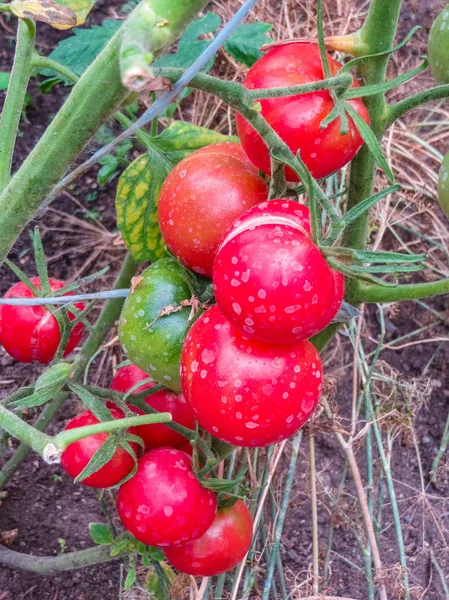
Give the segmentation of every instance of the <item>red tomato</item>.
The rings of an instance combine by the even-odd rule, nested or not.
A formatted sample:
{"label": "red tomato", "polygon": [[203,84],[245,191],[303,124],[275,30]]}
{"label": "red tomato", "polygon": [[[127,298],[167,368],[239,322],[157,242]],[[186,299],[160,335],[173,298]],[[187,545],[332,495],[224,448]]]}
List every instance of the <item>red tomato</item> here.
{"label": "red tomato", "polygon": [[185,544],[198,538],[204,534],[213,522],[217,508],[217,501],[213,492],[201,486],[192,470],[192,459],[181,451],[168,448],[159,448],[146,453],[138,462],[138,469],[135,475],[120,487],[117,498],[117,507],[119,515],[125,528],[140,541],[148,545],[160,547]]}
{"label": "red tomato", "polygon": [[[334,108],[334,103],[328,91],[319,91],[301,95],[260,100],[262,115],[294,153],[300,152],[301,157],[315,178],[326,177],[352,160],[364,142],[349,116],[349,131],[345,136],[340,135],[341,120],[337,119],[324,129],[320,129],[320,124]],[[274,48],[258,60],[249,71],[244,84],[247,89],[273,88],[297,85],[322,80],[324,77],[318,45],[314,43],[296,43]],[[241,115],[237,115],[237,130],[242,145],[249,158],[258,168],[266,173],[270,173],[270,157],[268,149],[264,141]],[[360,98],[348,101],[365,121],[369,124],[369,113]],[[342,65],[328,56],[331,75],[337,74]],[[287,168],[286,175],[289,181],[297,181],[298,177],[291,169]],[[354,81],[353,87],[359,87],[358,82]]]}
{"label": "red tomato", "polygon": [[247,158],[238,144],[226,143],[206,147],[196,151],[179,163],[171,172],[162,187],[158,205],[158,213],[161,232],[169,249],[184,264],[191,269],[203,275],[211,276],[214,257],[221,239],[236,218],[252,206],[267,199],[268,193],[267,185]]}
{"label": "red tomato", "polygon": [[[45,364],[52,362],[60,341],[60,332],[59,325],[56,319],[45,306],[21,306],[1,305],[0,310],[0,341],[7,353],[19,362],[28,363],[35,361]],[[33,293],[24,283],[20,282],[15,285],[5,294],[5,298],[35,298]],[[70,354],[81,340],[84,327],[80,322],[75,327],[69,339],[64,353],[64,357]],[[66,286],[64,282],[54,279],[49,279],[51,291],[56,291]],[[32,277],[31,281],[37,289],[41,289],[39,277]],[[78,301],[75,305],[80,311],[84,308],[84,304]],[[70,320],[75,320],[75,314],[68,312]],[[64,296],[73,295],[69,293]]]}
{"label": "red tomato", "polygon": [[194,323],[187,336],[181,357],[181,378],[184,395],[190,404],[198,422],[210,434],[229,443],[239,446],[256,447],[278,442],[294,434],[310,416],[317,405],[322,387],[322,367],[319,353],[307,339],[292,345],[273,345],[245,338],[240,331],[228,322],[216,305],[207,311]]}
{"label": "red tomato", "polygon": [[231,507],[218,510],[217,514],[211,526],[201,538],[179,547],[170,547],[165,550],[166,557],[176,569],[187,574],[206,577],[219,575],[233,569],[246,555],[250,547],[252,539],[253,520],[249,511],[243,501],[239,501]]}
{"label": "red tomato", "polygon": [[[61,465],[71,477],[76,478],[84,469],[92,457],[101,447],[110,435],[105,432],[91,435],[68,445],[61,457]],[[82,481],[83,485],[96,488],[108,488],[116,485],[132,471],[135,463],[134,459],[125,449],[119,446],[109,461],[100,469]],[[98,419],[89,411],[84,411],[71,420],[64,429],[68,430],[99,423]],[[123,418],[123,412],[110,407],[111,415],[116,419]],[[137,444],[131,443],[133,449],[137,455],[140,449]]]}
{"label": "red tomato", "polygon": [[[240,225],[231,228],[220,246],[214,265],[213,280],[216,301],[226,317],[249,336],[261,341],[279,344],[290,344],[315,335],[330,323],[340,308],[342,299],[341,290],[337,292],[335,275],[318,248],[305,231],[307,220],[291,214],[301,206],[292,201],[273,201],[274,208],[272,216],[270,210],[271,201],[261,216],[254,214],[247,219],[245,214],[239,221]],[[303,206],[301,212],[308,210]]]}
{"label": "red tomato", "polygon": [[[173,421],[190,429],[195,429],[195,419],[192,411],[181,393],[175,393],[165,389],[148,396],[144,401],[158,412],[168,412],[172,414]],[[146,450],[163,446],[178,448],[186,444],[186,438],[163,424],[148,424],[130,428],[129,432],[142,438]],[[111,383],[110,388],[120,392],[125,393],[140,381],[149,378],[147,374],[135,365],[127,365],[118,370]],[[153,387],[155,383],[150,382],[136,389],[134,393]],[[130,409],[138,415],[147,414],[138,408],[130,405]]]}

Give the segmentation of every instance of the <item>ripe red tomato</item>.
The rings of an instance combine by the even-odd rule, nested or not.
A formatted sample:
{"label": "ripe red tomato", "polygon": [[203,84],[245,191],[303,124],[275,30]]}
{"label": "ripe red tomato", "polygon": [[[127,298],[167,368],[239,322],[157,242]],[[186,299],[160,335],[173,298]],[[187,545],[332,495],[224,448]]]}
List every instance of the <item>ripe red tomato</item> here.
{"label": "ripe red tomato", "polygon": [[191,269],[203,275],[211,276],[214,257],[223,235],[237,217],[252,206],[267,199],[268,193],[267,185],[250,162],[239,145],[232,143],[224,143],[205,147],[196,151],[180,162],[170,173],[161,190],[158,206],[159,225],[164,239],[169,249],[184,264]]}
{"label": "ripe red tomato", "polygon": [[192,459],[181,451],[168,448],[158,448],[143,455],[139,461],[136,474],[120,487],[117,498],[117,507],[119,515],[125,528],[140,541],[146,544],[160,547],[185,544],[198,538],[205,533],[214,520],[217,508],[217,501],[214,493],[201,485],[192,471]]}
{"label": "ripe red tomato", "polygon": [[[190,429],[195,429],[195,419],[193,412],[182,394],[178,394],[165,389],[148,396],[144,401],[150,406],[159,412],[168,412],[172,414],[173,421]],[[130,428],[129,432],[142,438],[146,450],[164,446],[179,448],[186,444],[186,438],[163,424],[148,424]],[[110,388],[120,392],[125,393],[140,381],[150,376],[133,364],[119,368],[111,383]],[[150,382],[137,389],[135,393],[154,387],[154,383]],[[130,405],[130,409],[137,414],[146,414],[141,409]]]}
{"label": "ripe red tomato", "polygon": [[311,415],[317,404],[322,387],[322,367],[319,354],[312,344],[306,340],[290,345],[274,345],[247,338],[223,316],[217,305],[208,310],[194,323],[187,336],[181,357],[181,378],[184,395],[191,406],[199,424],[212,435],[229,443],[239,446],[257,447],[281,441],[295,433]]}
{"label": "ripe red tomato", "polygon": [[[236,227],[231,228],[221,244],[214,263],[213,280],[216,301],[226,317],[249,336],[261,341],[279,344],[290,344],[315,335],[330,323],[341,306],[343,281],[329,266],[318,248],[309,236],[306,219],[301,214],[307,215],[307,209],[294,201],[272,201],[273,211],[271,215],[271,201],[261,215],[254,209],[239,219]],[[339,286],[336,290],[336,276]]]}
{"label": "ripe red tomato", "polygon": [[175,568],[181,572],[196,576],[206,577],[219,575],[233,569],[246,555],[251,545],[252,537],[253,521],[250,513],[243,501],[239,501],[231,507],[219,509],[211,526],[201,538],[179,547],[168,547],[165,552],[167,558]]}
{"label": "ripe red tomato", "polygon": [[[324,129],[320,129],[320,124],[334,108],[334,103],[328,91],[320,91],[294,96],[260,100],[263,116],[288,146],[295,155],[300,150],[301,157],[315,178],[326,177],[352,160],[364,142],[353,122],[349,117],[349,131],[345,136],[340,135],[341,120],[337,119]],[[291,86],[322,80],[324,76],[318,45],[312,42],[290,44],[272,49],[257,61],[249,71],[244,84],[249,89],[271,88]],[[237,130],[242,145],[249,158],[258,168],[266,173],[270,173],[270,156],[267,146],[259,135],[241,115],[237,115]],[[369,124],[369,114],[361,99],[354,99],[349,102],[365,121]],[[331,75],[337,74],[342,65],[328,56]],[[298,177],[291,169],[287,168],[286,175],[289,181],[297,181]],[[353,87],[359,87],[358,82],[354,81]]]}
{"label": "ripe red tomato", "polygon": [[[60,332],[59,325],[56,319],[45,306],[21,306],[1,305],[0,310],[0,341],[7,353],[19,362],[28,363],[35,361],[45,364],[52,362],[60,341]],[[33,293],[24,283],[20,282],[10,288],[4,298],[35,298]],[[78,323],[73,330],[66,347],[64,357],[72,352],[81,339],[84,327],[82,323]],[[64,282],[54,279],[49,279],[52,292],[59,290],[65,286]],[[37,289],[41,289],[39,277],[32,277],[31,281]],[[80,311],[84,308],[84,304],[78,301],[75,305]],[[71,321],[75,319],[75,315],[69,311],[68,315]],[[73,295],[69,292],[66,296]]]}
{"label": "ripe red tomato", "polygon": [[[105,432],[88,436],[67,446],[61,457],[61,465],[73,479],[78,476],[88,464],[93,455],[100,449],[110,434]],[[83,485],[96,488],[108,488],[116,485],[133,470],[135,462],[133,457],[123,448],[119,446],[110,460],[100,469],[82,481]],[[84,411],[71,420],[64,429],[68,430],[99,423],[98,419],[89,411]],[[109,409],[114,419],[124,418],[122,411],[110,407]],[[130,443],[137,456],[140,450],[137,444]]]}

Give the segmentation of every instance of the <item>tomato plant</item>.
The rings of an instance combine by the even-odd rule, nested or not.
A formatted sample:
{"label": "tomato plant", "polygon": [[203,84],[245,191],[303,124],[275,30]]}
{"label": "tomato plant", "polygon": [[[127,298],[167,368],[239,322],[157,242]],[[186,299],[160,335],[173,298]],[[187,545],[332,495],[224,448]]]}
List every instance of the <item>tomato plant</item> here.
{"label": "tomato plant", "polygon": [[[363,141],[354,123],[350,120],[348,133],[342,135],[340,118],[334,121],[325,128],[321,128],[321,123],[331,112],[335,105],[328,91],[317,91],[296,96],[262,99],[260,103],[264,117],[274,130],[287,144],[293,153],[300,152],[301,158],[315,178],[326,177],[352,160],[362,145]],[[323,68],[317,43],[302,42],[278,47],[271,50],[261,57],[249,71],[244,82],[245,87],[252,90],[298,85],[323,79]],[[254,129],[241,115],[237,115],[237,129],[240,140],[247,155],[258,168],[266,173],[271,173],[269,150],[260,136]],[[368,124],[369,114],[362,101],[359,99],[350,101],[353,107]],[[338,73],[342,65],[327,55],[331,75]],[[290,169],[286,169],[286,175],[289,181],[297,181],[299,177]],[[358,82],[354,80],[353,87],[359,86]]]}
{"label": "tomato plant", "polygon": [[172,258],[161,259],[144,270],[133,290],[126,300],[120,319],[119,336],[123,350],[133,363],[164,385],[175,391],[180,391],[179,360],[184,336],[189,326],[191,307],[179,305],[183,302],[189,301],[192,295],[188,283],[178,262]]}
{"label": "tomato plant", "polygon": [[192,471],[192,459],[182,451],[165,448],[159,448],[144,454],[139,460],[136,474],[121,486],[117,498],[117,508],[123,524],[139,541],[153,546],[162,547],[173,545],[178,546],[196,539],[205,533],[213,522],[217,509],[217,502],[214,493],[201,485]]}
{"label": "tomato plant", "polygon": [[267,185],[250,162],[239,144],[231,143],[223,143],[206,147],[198,150],[183,160],[171,171],[162,188],[158,208],[159,222],[162,234],[170,250],[187,266],[200,274],[211,276],[214,257],[224,233],[238,216],[254,205],[267,199],[268,193]]}
{"label": "tomato plant", "polygon": [[[116,485],[132,472],[135,464],[135,458],[120,445],[115,451],[112,457],[97,471],[80,482],[87,486],[97,488],[108,488]],[[61,457],[61,464],[68,474],[74,478],[78,477],[87,466],[94,455],[99,450],[109,437],[109,433],[97,433],[83,438],[68,445]],[[99,423],[98,419],[89,411],[84,411],[75,417],[67,424],[65,429],[69,430]],[[113,419],[119,419],[123,416],[121,411],[110,408]],[[136,455],[140,452],[138,444],[130,443]]]}
{"label": "tomato plant", "polygon": [[[45,306],[13,306],[5,305],[0,308],[0,342],[9,355],[20,362],[29,363],[35,361],[45,364],[50,363],[54,357],[58,348],[61,337],[59,324],[56,319]],[[36,296],[23,282],[19,282],[10,288],[4,298],[32,298]],[[64,356],[68,356],[80,342],[84,328],[82,323],[78,323],[74,328],[70,336],[64,351]],[[65,283],[56,279],[49,279],[52,293],[64,287]],[[30,281],[39,291],[41,288],[40,279],[34,276]],[[82,302],[75,303],[77,309],[82,310],[84,306]],[[68,311],[69,320],[74,320],[75,316],[72,312]]]}
{"label": "tomato plant", "polygon": [[[306,210],[295,201],[273,201],[274,207],[273,213],[270,204],[262,211],[256,207],[241,218],[225,237],[216,256],[213,277],[215,297],[220,308],[228,319],[249,336],[267,342],[285,344],[308,338],[325,328],[333,319],[341,306],[343,282],[340,275],[336,276],[317,247],[310,238]],[[336,289],[336,277],[340,281]],[[271,261],[266,261],[268,255]]]}
{"label": "tomato plant", "polygon": [[207,431],[216,437],[234,445],[256,447],[280,441],[290,436],[301,427],[312,413],[318,401],[322,387],[322,368],[319,354],[310,342],[304,341],[291,345],[280,345],[266,344],[246,337],[224,317],[218,307],[212,307],[197,320],[189,332],[184,345],[181,362],[183,391],[200,425]]}
{"label": "tomato plant", "polygon": [[[171,413],[173,421],[190,429],[195,429],[195,419],[192,411],[182,394],[172,392],[168,390],[161,390],[148,396],[144,401],[150,406],[159,412],[167,412]],[[130,427],[129,432],[140,437],[145,445],[145,450],[165,446],[176,448],[180,448],[186,445],[185,437],[162,424],[152,424]],[[147,379],[150,376],[134,365],[127,365],[118,369],[111,383],[110,389],[126,393],[140,381]],[[136,389],[134,393],[149,389],[156,384],[149,382]],[[130,409],[137,414],[145,414],[144,411],[130,404]]]}
{"label": "tomato plant", "polygon": [[210,577],[224,573],[232,569],[244,558],[250,547],[252,539],[253,520],[249,511],[244,502],[240,500],[231,507],[219,509],[211,526],[199,539],[178,547],[168,547],[165,551],[166,558],[181,572],[196,576]]}

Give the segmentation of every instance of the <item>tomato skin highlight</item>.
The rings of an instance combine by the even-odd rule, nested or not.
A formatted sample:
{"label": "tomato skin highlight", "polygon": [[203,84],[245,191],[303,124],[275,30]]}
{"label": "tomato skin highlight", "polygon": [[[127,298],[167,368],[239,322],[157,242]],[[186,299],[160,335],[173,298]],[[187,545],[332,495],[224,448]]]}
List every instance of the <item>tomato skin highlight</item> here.
{"label": "tomato skin highlight", "polygon": [[[328,91],[319,91],[301,95],[260,100],[262,115],[295,154],[299,151],[302,159],[315,178],[325,177],[341,168],[352,160],[364,142],[349,116],[349,131],[345,136],[340,135],[341,119],[336,119],[324,129],[320,129],[320,124],[334,108],[334,103]],[[249,71],[244,82],[245,87],[251,90],[299,85],[324,79],[318,43],[300,42],[277,47],[271,50],[258,60]],[[238,113],[237,118],[237,131],[243,147],[251,161],[262,171],[266,173],[271,172],[269,151],[264,141],[246,120]],[[361,99],[354,99],[349,101],[352,106],[368,124],[369,114]],[[337,74],[342,65],[328,56],[328,61],[332,77]],[[298,177],[290,168],[286,168],[286,176],[289,181],[298,181]],[[352,87],[360,87],[355,79]]]}
{"label": "tomato skin highlight", "polygon": [[[331,322],[341,306],[344,282],[329,266],[318,248],[313,242],[307,230],[307,221],[293,212],[299,205],[292,201],[270,201],[260,217],[254,209],[239,219],[236,226],[231,228],[221,244],[214,264],[213,283],[216,302],[226,317],[249,337],[272,344],[291,344],[317,334]],[[276,204],[270,215],[270,203]]]}
{"label": "tomato skin highlight", "polygon": [[[56,319],[45,306],[21,306],[1,305],[0,310],[0,342],[7,353],[19,362],[28,363],[35,361],[46,365],[52,361],[56,353],[60,340],[60,332],[59,325]],[[35,298],[33,293],[24,283],[20,282],[10,288],[4,298]],[[73,330],[64,352],[64,357],[68,356],[80,342],[84,328],[83,323],[78,323]],[[62,281],[51,278],[49,280],[51,291],[58,291],[67,284]],[[41,289],[39,277],[32,277],[31,281],[37,289]],[[78,302],[74,304],[78,310],[84,309],[84,303]],[[75,320],[75,315],[69,311],[68,315],[70,320]],[[74,295],[69,292],[65,296]]]}
{"label": "tomato skin highlight", "polygon": [[[161,390],[143,399],[147,404],[159,412],[167,412],[171,413],[173,421],[190,429],[195,429],[195,419],[192,411],[181,393],[175,393],[168,390]],[[166,446],[167,447],[180,448],[185,445],[187,441],[185,437],[162,424],[149,424],[129,428],[129,432],[142,438],[145,445],[145,450]],[[113,390],[125,393],[140,381],[147,379],[150,376],[133,364],[119,368],[109,387]],[[135,390],[133,393],[137,393],[153,387],[154,383],[148,382]],[[146,414],[144,411],[132,405],[128,407],[135,413],[141,415]]]}
{"label": "tomato skin highlight", "polygon": [[294,434],[309,418],[317,405],[322,388],[322,367],[319,353],[309,341],[305,340],[292,345],[274,345],[247,338],[223,316],[217,305],[208,310],[195,322],[186,338],[181,358],[181,372],[183,392],[192,409],[199,424],[212,435],[236,446],[257,447],[281,441]]}
{"label": "tomato skin highlight", "polygon": [[[85,468],[96,451],[98,451],[110,435],[105,432],[88,436],[68,445],[61,457],[61,465],[71,477],[76,478]],[[80,482],[84,485],[95,488],[108,488],[116,485],[133,470],[135,462],[132,456],[122,447],[118,447],[110,461],[99,470]],[[64,429],[67,430],[99,423],[98,419],[89,411],[84,411],[71,420]],[[115,420],[123,418],[123,411],[108,407]],[[137,456],[140,450],[139,446],[134,443],[130,444]]]}
{"label": "tomato skin highlight", "polygon": [[164,239],[169,249],[181,262],[194,271],[207,276],[211,276],[214,257],[221,239],[236,218],[252,206],[267,199],[268,195],[268,186],[250,162],[239,144],[231,143],[224,143],[205,147],[196,151],[180,162],[170,173],[162,187],[158,204],[159,225]]}
{"label": "tomato skin highlight", "polygon": [[139,460],[136,474],[120,487],[117,498],[117,508],[124,527],[141,542],[153,546],[162,547],[185,544],[202,536],[213,522],[217,509],[217,501],[214,493],[201,486],[192,470],[192,459],[184,452],[168,448],[158,448],[143,455]]}
{"label": "tomato skin highlight", "polygon": [[206,577],[219,575],[233,569],[245,556],[251,546],[253,522],[250,512],[242,500],[238,500],[232,507],[219,509],[211,526],[201,538],[179,547],[168,547],[165,552],[167,558],[175,568],[181,572],[196,576]]}
{"label": "tomato skin highlight", "polygon": [[181,302],[191,300],[191,292],[183,274],[182,268],[176,259],[170,257],[158,260],[142,272],[141,279],[126,300],[120,318],[118,334],[124,352],[132,362],[159,382],[174,391],[181,391],[179,364],[183,336],[188,328],[191,307],[187,306],[161,317],[160,312],[168,307],[179,308]]}

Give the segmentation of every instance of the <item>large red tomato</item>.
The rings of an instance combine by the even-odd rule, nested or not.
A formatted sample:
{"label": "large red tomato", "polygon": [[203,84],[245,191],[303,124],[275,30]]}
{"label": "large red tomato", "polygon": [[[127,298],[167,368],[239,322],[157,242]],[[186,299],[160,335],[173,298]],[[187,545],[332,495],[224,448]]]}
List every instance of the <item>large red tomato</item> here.
{"label": "large red tomato", "polygon": [[182,451],[165,448],[158,448],[147,453],[139,460],[137,473],[120,487],[117,498],[117,508],[124,527],[134,535],[137,540],[149,545],[161,547],[184,544],[199,538],[204,534],[213,522],[217,508],[217,501],[213,492],[203,487],[192,472],[192,459]]}
{"label": "large red tomato", "polygon": [[180,571],[195,576],[201,576],[206,577],[215,576],[233,569],[246,555],[251,545],[253,524],[251,514],[243,501],[239,501],[231,507],[218,510],[217,514],[212,524],[203,536],[194,541],[179,547],[168,547],[165,552],[167,559]]}
{"label": "large red tomato", "polygon": [[218,307],[214,306],[207,311],[194,323],[187,336],[181,357],[181,378],[184,395],[191,406],[200,425],[212,435],[234,445],[253,447],[262,446],[283,440],[295,433],[311,415],[317,404],[322,387],[322,367],[319,353],[307,339],[292,345],[274,345],[247,338],[225,318]]}
{"label": "large red tomato", "polygon": [[[315,178],[326,177],[352,160],[364,142],[352,121],[349,117],[349,132],[344,136],[340,134],[341,120],[337,119],[322,130],[320,124],[334,108],[334,103],[328,91],[319,91],[301,95],[260,100],[262,115],[296,155],[297,151]],[[257,61],[249,71],[244,84],[249,89],[271,88],[291,86],[322,80],[324,77],[318,44],[308,43],[294,43],[272,49]],[[237,131],[244,149],[250,159],[258,168],[266,173],[270,173],[270,157],[268,149],[263,140],[241,115],[237,115]],[[361,99],[354,99],[349,102],[365,121],[369,124],[369,114]],[[342,65],[328,56],[331,75],[337,74]],[[288,167],[285,174],[290,181],[297,181],[299,177]],[[358,82],[354,81],[353,87],[359,87]]]}
{"label": "large red tomato", "polygon": [[344,289],[343,279],[330,268],[319,249],[310,238],[307,219],[307,209],[293,201],[269,201],[266,210],[252,209],[238,220],[225,237],[218,251],[214,265],[213,278],[214,290],[217,303],[227,318],[249,336],[265,342],[277,344],[290,344],[315,335],[330,323],[340,308]]}
{"label": "large red tomato", "polygon": [[[61,457],[61,465],[73,479],[78,476],[88,464],[92,457],[101,447],[110,435],[105,432],[88,436],[68,445]],[[128,475],[134,467],[135,462],[133,457],[123,447],[119,446],[110,460],[100,469],[85,479],[81,483],[87,486],[97,488],[108,488],[116,485]],[[71,420],[64,429],[68,430],[99,423],[98,419],[89,411],[84,411]],[[110,407],[111,413],[115,420],[123,418],[123,412]],[[137,455],[140,449],[137,444],[130,443],[134,451]]]}
{"label": "large red tomato", "polygon": [[214,257],[223,235],[237,217],[252,206],[267,199],[268,193],[267,185],[247,158],[239,144],[231,143],[224,143],[205,147],[196,151],[180,162],[171,172],[162,187],[158,205],[158,213],[161,232],[169,249],[186,266],[203,275],[211,276]]}
{"label": "large red tomato", "polygon": [[[60,341],[60,332],[59,325],[56,319],[45,306],[21,306],[1,305],[0,310],[0,341],[7,353],[19,362],[29,363],[35,361],[45,364],[52,362]],[[33,293],[24,283],[20,282],[10,288],[4,298],[35,298]],[[64,357],[70,354],[79,342],[82,336],[84,327],[82,323],[78,323],[73,330],[64,352]],[[67,284],[55,279],[49,279],[52,292],[59,290]],[[32,277],[31,281],[37,289],[41,289],[39,277]],[[75,305],[77,309],[82,310],[85,305],[78,301]],[[75,315],[69,311],[68,315],[70,320],[75,320]],[[73,295],[69,292],[66,296]]]}
{"label": "large red tomato", "polygon": [[[159,412],[167,412],[171,413],[173,421],[190,429],[195,429],[195,418],[192,410],[185,400],[183,394],[171,392],[168,388],[147,396],[144,401],[150,406]],[[130,428],[129,432],[142,438],[146,450],[163,446],[178,448],[186,444],[186,438],[163,424],[148,424]],[[149,375],[134,365],[127,365],[118,370],[109,387],[113,390],[125,393],[140,381],[148,379]],[[156,383],[148,382],[135,390],[133,393],[137,393],[153,387]],[[130,409],[137,414],[146,414],[142,410],[130,405]]]}

